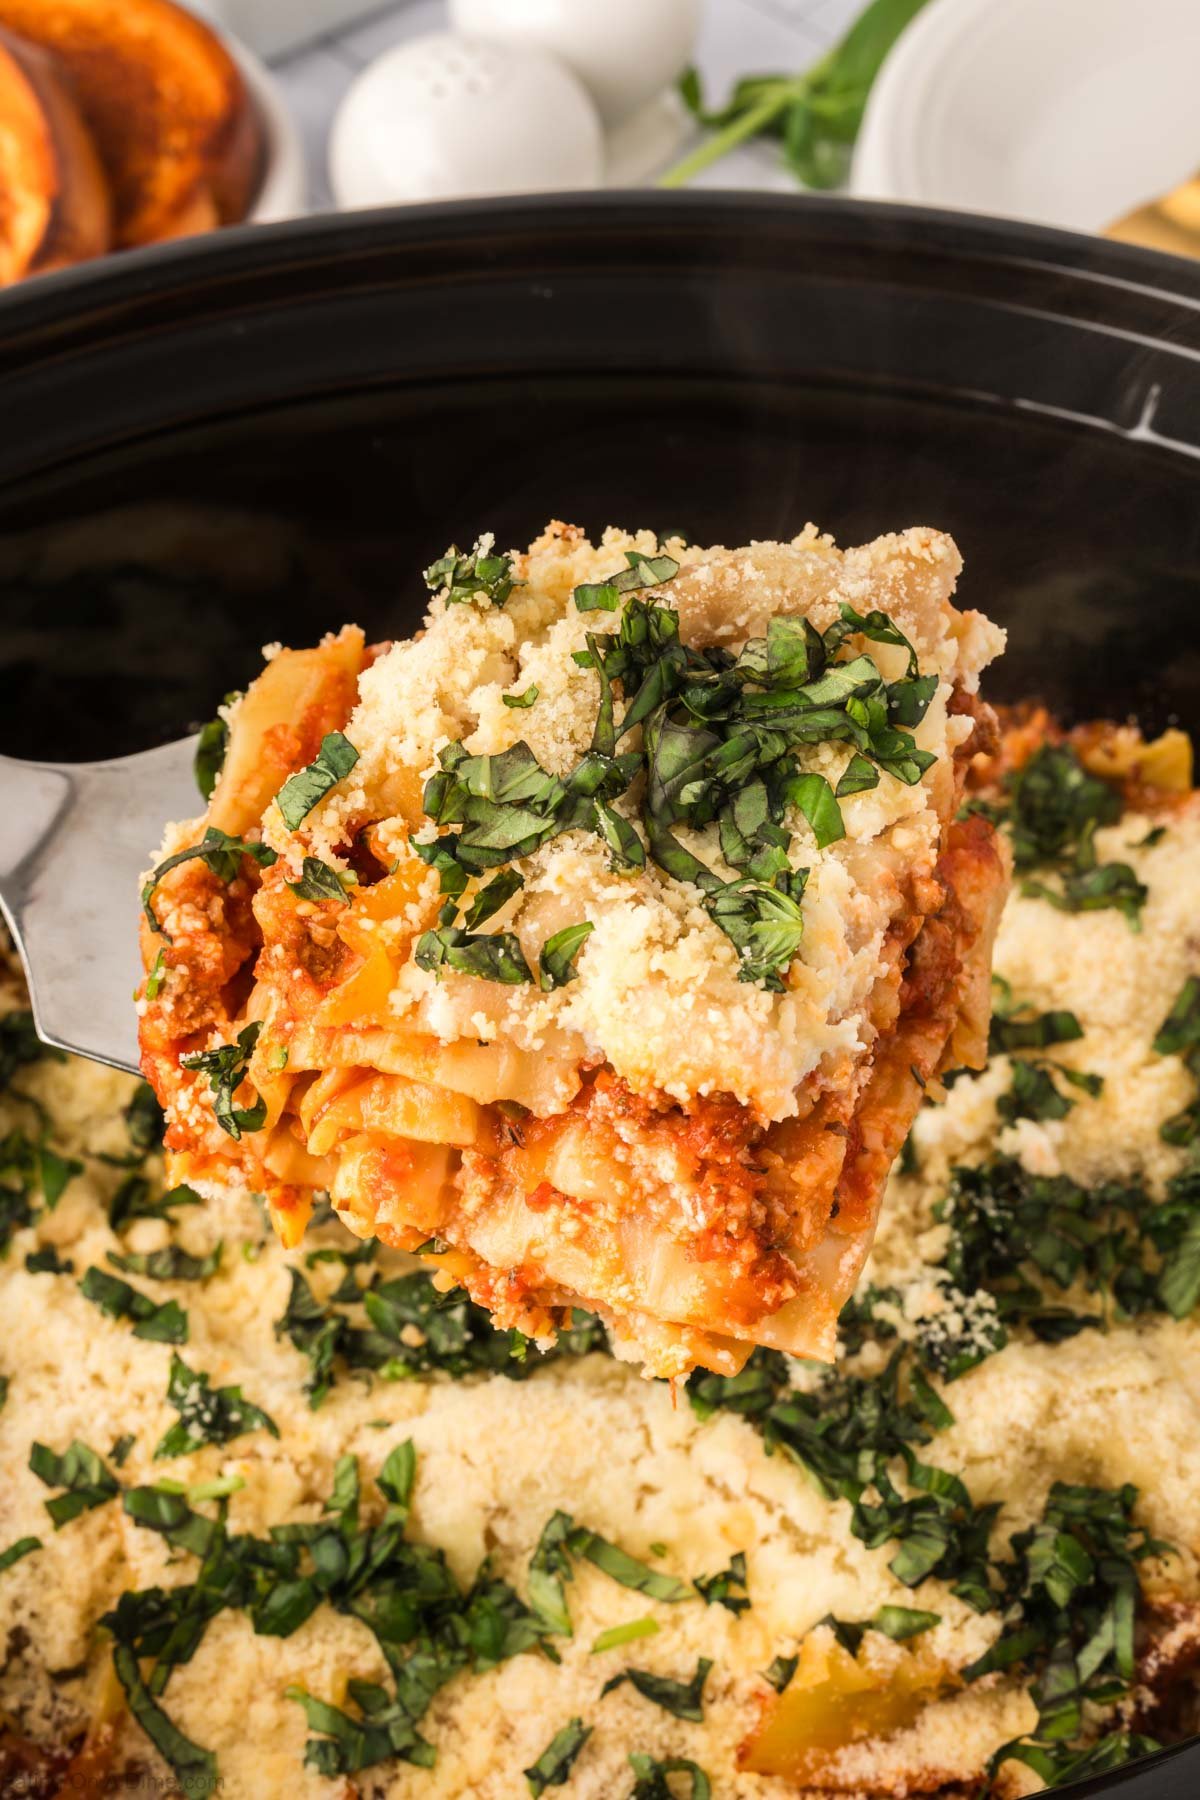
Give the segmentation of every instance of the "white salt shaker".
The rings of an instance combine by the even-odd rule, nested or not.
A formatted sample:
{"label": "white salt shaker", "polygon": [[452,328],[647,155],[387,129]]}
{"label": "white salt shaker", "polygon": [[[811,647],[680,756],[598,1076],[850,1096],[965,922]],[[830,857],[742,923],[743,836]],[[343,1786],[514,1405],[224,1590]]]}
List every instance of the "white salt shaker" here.
{"label": "white salt shaker", "polygon": [[450,21],[457,30],[504,42],[537,47],[556,56],[578,76],[594,98],[607,132],[606,179],[612,186],[636,182],[670,159],[689,127],[674,90],[676,79],[692,59],[699,26],[699,0],[449,0]]}
{"label": "white salt shaker", "polygon": [[355,80],[335,120],[330,143],[330,180],[339,205],[349,208],[480,195],[596,187],[604,167],[603,133],[596,107],[584,86],[566,65],[537,47],[440,33],[402,43],[380,57]]}

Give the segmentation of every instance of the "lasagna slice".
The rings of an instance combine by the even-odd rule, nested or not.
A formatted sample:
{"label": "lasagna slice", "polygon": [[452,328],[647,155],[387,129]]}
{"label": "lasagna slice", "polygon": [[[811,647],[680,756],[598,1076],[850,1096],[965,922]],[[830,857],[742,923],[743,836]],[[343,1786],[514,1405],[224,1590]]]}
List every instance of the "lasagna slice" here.
{"label": "lasagna slice", "polygon": [[298,1240],[315,1199],[326,1197],[353,1231],[417,1254],[511,1327],[545,1340],[582,1307],[603,1317],[618,1352],[670,1377],[699,1364],[732,1374],[757,1344],[825,1360],[870,1244],[885,1177],[926,1089],[943,1069],[985,1060],[991,940],[1007,883],[1003,852],[984,818],[957,819],[966,766],[993,728],[977,682],[1004,638],[983,616],[952,605],[961,558],[944,534],[914,529],[843,553],[811,527],[795,539],[726,551],[609,529],[598,543],[555,521],[524,554],[453,550],[425,573],[433,599],[417,636],[370,649],[351,626],[311,650],[280,650],[202,743],[210,783],[224,736],[228,748],[204,818],[172,827],[143,891],[142,1063],[166,1110],[175,1179],[195,1184],[240,1182],[262,1193],[285,1241]]}

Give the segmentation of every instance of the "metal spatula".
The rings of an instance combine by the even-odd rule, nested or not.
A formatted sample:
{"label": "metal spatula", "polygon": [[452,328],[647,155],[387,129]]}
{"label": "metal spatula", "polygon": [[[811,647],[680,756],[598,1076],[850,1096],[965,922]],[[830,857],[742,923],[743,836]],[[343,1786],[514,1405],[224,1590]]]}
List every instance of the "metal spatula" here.
{"label": "metal spatula", "polygon": [[137,1069],[136,1018],[131,995],[142,971],[137,946],[138,876],[149,864],[167,819],[192,817],[201,807],[192,772],[195,737],[144,753],[106,762],[62,764],[0,758],[0,908],[19,949],[26,970],[38,1034],[50,1044],[134,1073]]}

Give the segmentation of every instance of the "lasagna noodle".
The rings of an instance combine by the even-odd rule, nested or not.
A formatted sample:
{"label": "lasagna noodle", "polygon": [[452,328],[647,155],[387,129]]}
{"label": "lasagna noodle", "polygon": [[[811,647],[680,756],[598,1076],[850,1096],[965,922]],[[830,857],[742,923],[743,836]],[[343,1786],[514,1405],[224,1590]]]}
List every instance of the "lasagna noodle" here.
{"label": "lasagna noodle", "polygon": [[[606,574],[639,540],[613,534],[594,550],[573,528],[554,527],[515,564],[525,591],[505,609],[433,603],[425,634],[410,645],[370,652],[352,627],[313,650],[277,652],[233,716],[228,759],[205,819],[171,829],[166,854],[199,841],[203,825],[263,837],[278,859],[264,870],[248,857],[230,882],[197,857],[168,872],[154,894],[163,933],[143,932],[147,967],[161,970],[156,992],[141,999],[143,1066],[167,1110],[174,1176],[196,1183],[238,1180],[264,1192],[285,1244],[299,1241],[315,1195],[325,1193],[353,1231],[420,1254],[508,1325],[545,1339],[580,1305],[603,1316],[618,1352],[672,1377],[698,1363],[734,1373],[756,1343],[830,1360],[838,1316],[869,1250],[884,1181],[926,1087],[949,1062],[978,1064],[984,1056],[991,943],[1007,876],[992,828],[979,819],[953,824],[969,755],[984,741],[990,716],[973,691],[1000,634],[949,603],[959,561],[948,539],[917,532],[843,555],[817,536],[735,552],[685,552],[678,580],[653,591],[694,641],[738,649],[774,617],[800,614],[824,631],[844,604],[878,608],[930,658],[937,682],[928,731],[933,766],[909,789],[885,774],[831,851],[809,844],[814,948],[789,966],[781,999],[738,981],[737,957],[681,885],[651,866],[619,885],[577,832],[521,861],[526,887],[509,913],[519,932],[544,938],[587,908],[604,949],[584,946],[578,980],[549,997],[450,972],[441,983],[414,965],[414,944],[439,918],[438,883],[411,843],[428,826],[420,798],[438,749],[457,734],[490,753],[524,729],[553,773],[570,765],[596,715],[595,679],[579,688],[572,581]],[[261,1027],[235,1105],[265,1109],[262,1125],[235,1138],[216,1127],[205,1077],[180,1059],[232,1041],[250,1022]],[[362,750],[355,770],[291,832],[272,801],[283,779],[314,760],[326,732],[343,729]],[[665,937],[647,957],[644,1043],[615,991],[598,1007],[607,947],[644,914]],[[315,854],[346,873],[348,902],[297,895],[302,859]],[[486,673],[513,686],[535,671],[548,693],[529,712],[488,708]],[[875,652],[894,680],[904,651]],[[390,715],[397,691],[410,697],[410,712]],[[825,990],[850,987],[839,1009]]]}

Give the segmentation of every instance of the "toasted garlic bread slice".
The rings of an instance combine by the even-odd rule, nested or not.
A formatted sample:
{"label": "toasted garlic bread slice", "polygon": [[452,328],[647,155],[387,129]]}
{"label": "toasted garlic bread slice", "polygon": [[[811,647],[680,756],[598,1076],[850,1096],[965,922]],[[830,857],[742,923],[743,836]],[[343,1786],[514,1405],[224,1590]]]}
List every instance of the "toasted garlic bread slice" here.
{"label": "toasted garlic bread slice", "polygon": [[107,181],[94,144],[66,83],[60,78],[49,55],[11,34],[0,30],[0,285],[105,253],[111,242],[111,200]]}
{"label": "toasted garlic bread slice", "polygon": [[263,147],[262,128],[236,65],[211,28],[168,0],[0,0],[0,25],[49,50],[72,79],[80,108],[96,144],[114,194],[114,247],[138,246],[245,217],[260,175]]}

